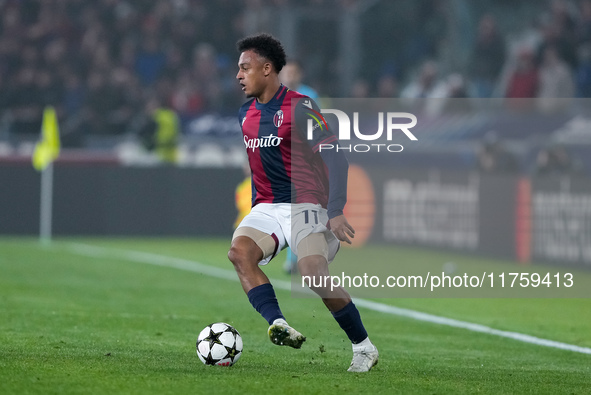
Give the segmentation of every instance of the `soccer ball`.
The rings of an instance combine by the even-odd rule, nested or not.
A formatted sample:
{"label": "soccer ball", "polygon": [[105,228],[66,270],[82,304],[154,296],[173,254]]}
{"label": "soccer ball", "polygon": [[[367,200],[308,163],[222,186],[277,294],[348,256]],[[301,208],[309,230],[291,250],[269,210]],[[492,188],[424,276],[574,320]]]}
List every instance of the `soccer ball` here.
{"label": "soccer ball", "polygon": [[242,353],[243,347],[243,342],[241,336],[235,328],[228,324],[219,322],[211,324],[204,328],[198,336],[196,347],[196,351],[199,358],[205,365],[231,366],[238,361]]}

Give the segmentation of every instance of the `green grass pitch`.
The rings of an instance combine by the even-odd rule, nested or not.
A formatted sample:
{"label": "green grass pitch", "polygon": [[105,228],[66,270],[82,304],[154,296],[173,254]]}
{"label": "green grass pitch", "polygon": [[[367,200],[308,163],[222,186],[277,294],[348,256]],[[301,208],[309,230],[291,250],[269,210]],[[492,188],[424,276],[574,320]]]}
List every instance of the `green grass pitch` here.
{"label": "green grass pitch", "polygon": [[[380,351],[380,362],[369,374],[353,374],[346,372],[351,356],[350,344],[319,299],[293,297],[289,291],[276,290],[287,320],[309,338],[300,351],[272,345],[266,336],[267,323],[251,308],[238,282],[176,268],[145,264],[120,251],[132,251],[184,259],[231,271],[226,255],[229,240],[175,239],[58,239],[46,248],[33,239],[0,238],[0,394],[100,394],[127,393],[132,394],[245,393],[249,394],[420,393],[519,393],[591,393],[591,355],[520,342],[506,338],[416,320],[360,308],[367,330]],[[415,299],[375,299],[383,303],[585,347],[591,347],[591,299]],[[240,331],[244,341],[244,353],[236,365],[229,368],[204,366],[195,354],[195,339],[204,325],[219,321],[230,323]],[[395,261],[450,261],[475,260],[479,258],[416,249],[376,247],[371,258]],[[271,279],[290,280],[282,271],[282,258],[264,268]],[[80,244],[98,247],[81,254]]]}

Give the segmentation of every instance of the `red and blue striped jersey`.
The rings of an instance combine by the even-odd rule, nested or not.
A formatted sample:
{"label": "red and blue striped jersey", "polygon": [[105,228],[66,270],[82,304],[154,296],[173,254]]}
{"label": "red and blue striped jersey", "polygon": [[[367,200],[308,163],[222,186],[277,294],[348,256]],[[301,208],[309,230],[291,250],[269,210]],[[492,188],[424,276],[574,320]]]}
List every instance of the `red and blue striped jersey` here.
{"label": "red and blue striped jersey", "polygon": [[[344,186],[342,181],[343,174],[340,174],[340,180],[331,185],[329,198],[329,168],[318,151],[319,144],[335,143],[337,138],[329,129],[317,106],[310,98],[281,85],[274,97],[268,102],[263,104],[254,99],[249,100],[240,108],[239,117],[243,134],[243,140],[247,151],[252,177],[252,205],[263,203],[308,203],[319,204],[323,207],[331,206],[328,201],[335,201],[334,208],[337,215],[342,213],[346,199],[346,188],[347,166],[344,169]],[[315,126],[320,122],[323,127],[314,127],[313,139],[307,140],[307,131],[308,119],[312,119]],[[343,169],[336,166],[334,172],[342,173]],[[339,186],[335,193],[333,186]]]}

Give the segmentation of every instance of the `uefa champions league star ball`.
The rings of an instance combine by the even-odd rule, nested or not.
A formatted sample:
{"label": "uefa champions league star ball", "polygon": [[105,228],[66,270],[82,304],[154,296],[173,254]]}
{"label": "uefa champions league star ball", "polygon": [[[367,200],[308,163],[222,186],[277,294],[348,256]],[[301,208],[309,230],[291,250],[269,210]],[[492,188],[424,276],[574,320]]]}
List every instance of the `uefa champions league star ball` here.
{"label": "uefa champions league star ball", "polygon": [[228,324],[219,322],[211,324],[205,327],[198,336],[196,347],[196,351],[199,358],[205,365],[231,366],[236,363],[242,354],[243,346],[243,342],[241,336],[235,328]]}

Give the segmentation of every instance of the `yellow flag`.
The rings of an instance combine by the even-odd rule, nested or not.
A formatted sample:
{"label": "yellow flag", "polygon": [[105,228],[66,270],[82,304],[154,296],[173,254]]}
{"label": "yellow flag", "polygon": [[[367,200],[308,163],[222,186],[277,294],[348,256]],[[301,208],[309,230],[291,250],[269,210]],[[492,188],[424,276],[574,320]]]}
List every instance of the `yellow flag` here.
{"label": "yellow flag", "polygon": [[59,130],[55,109],[51,106],[48,106],[44,109],[41,132],[41,140],[36,144],[32,160],[34,168],[39,171],[43,170],[59,156],[60,147]]}

